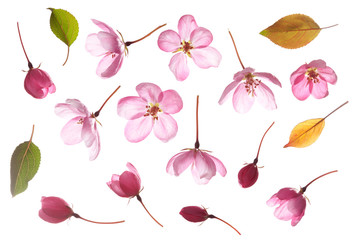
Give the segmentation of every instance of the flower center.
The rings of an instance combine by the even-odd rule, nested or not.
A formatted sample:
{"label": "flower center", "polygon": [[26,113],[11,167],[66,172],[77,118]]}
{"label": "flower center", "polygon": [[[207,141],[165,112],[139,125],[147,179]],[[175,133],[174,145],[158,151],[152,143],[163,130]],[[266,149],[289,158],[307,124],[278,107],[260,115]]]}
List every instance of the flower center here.
{"label": "flower center", "polygon": [[153,104],[154,103],[149,103],[149,105],[146,105],[146,110],[147,108],[146,114],[144,114],[145,117],[149,116],[153,116],[151,117],[155,120],[158,120],[158,113],[163,111],[159,108],[159,103]]}
{"label": "flower center", "polygon": [[251,73],[247,73],[249,74],[246,74],[244,80],[245,78],[245,88],[248,94],[251,94],[253,98],[255,95],[255,91],[256,87],[260,84],[261,80],[255,79],[254,80],[254,75],[251,74]]}
{"label": "flower center", "polygon": [[83,124],[84,119],[82,118],[80,118],[77,123],[78,124]]}
{"label": "flower center", "polygon": [[319,75],[316,68],[309,68],[306,73],[305,76],[306,74],[307,78],[308,82],[314,81],[312,82],[314,83],[319,83],[319,79],[318,77]]}

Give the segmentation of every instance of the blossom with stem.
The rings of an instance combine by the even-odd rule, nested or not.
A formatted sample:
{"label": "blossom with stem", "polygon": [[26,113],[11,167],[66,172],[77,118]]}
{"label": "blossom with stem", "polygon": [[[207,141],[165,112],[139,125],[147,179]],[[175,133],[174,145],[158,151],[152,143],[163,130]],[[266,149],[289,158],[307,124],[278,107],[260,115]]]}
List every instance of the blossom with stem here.
{"label": "blossom with stem", "polygon": [[256,158],[254,159],[253,163],[248,164],[239,171],[238,176],[238,181],[240,185],[244,188],[247,188],[252,186],[253,185],[254,185],[258,178],[259,174],[257,165],[258,161],[258,159],[262,143],[265,136],[272,126],[273,126],[274,123],[274,121],[266,131],[263,136],[260,142]]}
{"label": "blossom with stem", "polygon": [[304,215],[306,206],[306,200],[304,194],[306,190],[310,185],[312,183],[320,178],[332,173],[337,172],[336,170],[325,173],[314,179],[305,186],[299,190],[292,188],[282,188],[267,201],[267,205],[272,207],[278,204],[280,205],[275,209],[274,214],[278,219],[287,221],[291,219],[291,225],[296,226]]}
{"label": "blossom with stem", "polygon": [[129,199],[136,197],[146,211],[155,222],[162,227],[164,226],[161,224],[153,217],[144,204],[140,195],[139,195],[143,189],[142,187],[141,189],[141,179],[137,170],[132,164],[128,162],[126,166],[130,170],[128,171],[124,171],[121,175],[113,174],[111,180],[112,181],[107,182],[108,187],[119,196],[122,197],[127,198],[131,198]]}
{"label": "blossom with stem", "polygon": [[209,154],[210,151],[200,149],[199,135],[198,120],[198,116],[199,96],[197,96],[196,111],[196,139],[194,148],[188,148],[184,149],[179,153],[173,156],[169,161],[166,168],[167,173],[173,175],[178,176],[184,171],[191,165],[191,169],[193,177],[198,184],[207,184],[213,176],[215,176],[218,171],[221,176],[225,176],[227,172],[225,167],[223,163],[217,158]]}
{"label": "blossom with stem", "polygon": [[237,50],[236,45],[232,36],[231,32],[229,31],[230,36],[232,40],[238,59],[243,69],[243,70],[236,73],[233,78],[235,80],[227,86],[223,92],[220,98],[219,103],[220,105],[224,103],[228,97],[232,95],[232,99],[234,110],[240,113],[245,113],[249,111],[254,103],[255,99],[264,107],[269,110],[273,110],[277,108],[275,101],[274,95],[270,88],[263,83],[262,80],[267,80],[280,87],[281,87],[281,83],[279,81],[276,77],[269,73],[263,72],[256,72],[252,67],[245,68],[241,60]]}
{"label": "blossom with stem", "polygon": [[50,77],[47,72],[44,71],[38,68],[41,66],[34,68],[28,57],[23,44],[21,35],[20,33],[19,24],[17,21],[17,27],[20,40],[23,51],[27,60],[29,69],[25,78],[24,85],[25,91],[33,97],[39,99],[45,98],[48,94],[49,93],[53,94],[56,90],[56,88]]}
{"label": "blossom with stem", "polygon": [[237,230],[237,229],[227,222],[220,218],[215,216],[216,215],[208,214],[206,208],[204,208],[196,206],[188,206],[183,208],[182,208],[180,212],[180,215],[188,221],[193,222],[203,222],[208,219],[216,219],[224,223],[233,229],[240,235],[242,234]]}
{"label": "blossom with stem", "polygon": [[85,105],[76,99],[67,99],[66,103],[62,103],[56,104],[55,109],[55,113],[59,116],[70,120],[63,128],[61,132],[61,136],[65,144],[70,145],[77,144],[84,141],[86,146],[90,149],[89,160],[95,160],[100,152],[100,141],[99,134],[96,123],[100,123],[97,119],[101,111],[110,98],[113,96],[120,87],[119,85],[115,90],[105,101],[102,105],[99,110],[94,113],[90,113],[87,109]]}
{"label": "blossom with stem", "polygon": [[64,221],[72,217],[78,218],[85,221],[98,224],[113,224],[126,222],[124,220],[112,222],[101,222],[89,220],[80,216],[79,214],[75,213],[74,212],[67,202],[60,198],[51,196],[52,197],[42,197],[41,201],[42,205],[42,207],[39,212],[39,217],[45,221],[51,223],[59,223]]}
{"label": "blossom with stem", "polygon": [[124,57],[128,52],[127,47],[144,39],[162,27],[167,24],[160,25],[152,31],[143,37],[134,41],[129,41],[125,42],[120,32],[116,33],[111,27],[104,23],[94,19],[92,19],[93,23],[103,30],[98,33],[89,34],[86,41],[86,50],[94,56],[104,56],[99,63],[96,71],[97,75],[103,78],[109,78],[115,75],[120,69],[122,65]]}

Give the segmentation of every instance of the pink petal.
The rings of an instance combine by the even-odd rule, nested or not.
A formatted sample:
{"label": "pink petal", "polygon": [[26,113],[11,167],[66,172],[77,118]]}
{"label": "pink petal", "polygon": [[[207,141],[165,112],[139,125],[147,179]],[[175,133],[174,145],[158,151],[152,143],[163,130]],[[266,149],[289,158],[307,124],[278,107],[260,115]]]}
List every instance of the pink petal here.
{"label": "pink petal", "polygon": [[161,113],[160,115],[159,113],[158,119],[155,123],[153,127],[154,133],[157,138],[164,142],[168,142],[168,141],[176,136],[178,130],[178,126],[176,122],[170,115],[165,113]]}
{"label": "pink petal", "polygon": [[95,140],[96,136],[95,137],[96,133],[93,132],[93,127],[95,120],[92,118],[86,117],[83,122],[81,137],[85,143],[86,146],[89,147],[92,145]]}
{"label": "pink petal", "polygon": [[93,33],[93,34],[88,35],[88,38],[87,36],[85,47],[88,52],[94,56],[101,56],[107,53],[107,50],[103,48],[99,39],[98,38],[97,34]]}
{"label": "pink petal", "polygon": [[275,102],[274,94],[273,93],[264,83],[260,82],[259,86],[256,87],[255,90],[256,97],[258,102],[265,108],[269,110],[273,110],[277,108],[277,106]]}
{"label": "pink petal", "polygon": [[321,68],[325,68],[326,66],[326,62],[320,59],[319,60],[315,60],[311,62],[308,64],[308,68],[317,68],[317,69]]}
{"label": "pink petal", "polygon": [[301,76],[305,76],[305,74],[308,68],[307,69],[307,64],[305,64],[301,66],[295,71],[291,74],[290,81],[292,85],[297,84],[296,82]]}
{"label": "pink petal", "polygon": [[76,144],[81,142],[82,140],[82,129],[83,125],[79,123],[83,118],[79,116],[70,120],[63,128],[61,132],[61,137],[65,144],[70,145]]}
{"label": "pink petal", "polygon": [[55,114],[56,114],[61,117],[66,118],[73,118],[79,116],[86,117],[90,116],[90,114],[85,105],[80,102],[79,100],[75,99],[67,99],[65,103],[56,104],[55,107]]}
{"label": "pink petal", "polygon": [[277,196],[277,194],[275,194],[265,203],[269,206],[272,207],[276,205],[281,203],[281,201]]}
{"label": "pink petal", "polygon": [[97,75],[103,78],[109,78],[115,75],[119,70],[120,69],[123,62],[124,54],[117,54],[113,53],[105,56],[102,58],[98,65],[96,72]]}
{"label": "pink petal", "polygon": [[172,30],[166,30],[159,35],[158,41],[158,45],[160,49],[166,52],[173,52],[180,48],[181,46],[181,39],[177,32],[176,32]]}
{"label": "pink petal", "polygon": [[29,70],[25,78],[24,85],[25,90],[33,97],[39,99],[41,99],[47,96],[48,92],[48,90],[53,84],[50,77],[46,72],[42,70],[37,68],[34,68]]}
{"label": "pink petal", "polygon": [[127,197],[125,198],[131,197],[123,191],[120,185],[120,180],[119,182],[120,176],[120,175],[113,174],[110,182],[107,182],[108,187],[113,191],[119,196],[122,197]]}
{"label": "pink petal", "polygon": [[161,101],[162,95],[161,96],[162,91],[160,87],[155,84],[151,83],[142,83],[136,86],[136,90],[141,98],[148,103],[154,103],[152,104],[158,103]]}
{"label": "pink petal", "polygon": [[120,186],[124,193],[129,196],[131,197],[135,196],[140,193],[139,192],[141,187],[140,182],[135,174],[131,172],[127,171],[124,171],[120,176],[120,181],[119,179]]}
{"label": "pink petal", "polygon": [[297,99],[302,101],[308,98],[310,95],[311,94],[307,78],[306,79],[305,75],[301,75],[297,78],[296,78],[294,83],[292,86],[292,90],[293,94]]}
{"label": "pink petal", "polygon": [[280,189],[277,193],[277,197],[282,200],[290,200],[290,199],[298,197],[300,195],[301,195],[296,189],[292,188],[284,188]]}
{"label": "pink petal", "polygon": [[119,100],[117,107],[117,112],[120,117],[124,117],[126,119],[130,120],[142,117],[145,113],[146,115],[147,107],[146,109],[147,104],[148,103],[141,98],[142,97],[130,96],[131,97],[126,97]]}
{"label": "pink petal", "polygon": [[216,167],[212,159],[208,156],[203,156],[201,151],[197,150],[196,152],[195,150],[195,161],[193,162],[192,169],[192,173],[195,180],[198,184],[206,184],[212,177],[216,175]]}
{"label": "pink petal", "polygon": [[39,211],[39,217],[45,221],[50,223],[54,223],[54,224],[62,222],[66,220],[68,218],[60,218],[54,217],[47,215],[41,208]]}
{"label": "pink petal", "polygon": [[298,216],[305,212],[306,205],[306,201],[303,195],[301,194],[298,195],[300,196],[290,199],[288,202],[288,209],[294,216]]}
{"label": "pink petal", "polygon": [[111,34],[106,32],[99,32],[97,35],[97,37],[100,42],[100,43],[105,50],[110,53],[113,53],[124,54],[122,49],[121,46],[123,44],[120,40],[120,43],[119,40],[116,34],[114,35]]}
{"label": "pink petal", "polygon": [[336,84],[337,80],[337,76],[333,70],[329,67],[327,67],[318,69],[317,70],[319,74],[319,78],[327,82],[332,84]]}
{"label": "pink petal", "polygon": [[243,70],[238,72],[234,74],[233,78],[237,83],[238,81],[238,83],[244,79],[246,75],[250,74],[254,74],[254,70],[255,71],[253,68],[249,67],[248,67],[244,69]]}
{"label": "pink petal", "polygon": [[99,133],[97,129],[97,125],[95,123],[94,126],[93,132],[95,137],[93,142],[90,148],[89,155],[89,160],[95,160],[99,154],[101,147]]}
{"label": "pink petal", "polygon": [[213,40],[213,36],[209,30],[205,28],[201,27],[197,27],[191,34],[190,37],[190,41],[194,48],[204,48],[210,45],[210,44]]}
{"label": "pink petal", "polygon": [[139,142],[143,140],[149,135],[152,130],[154,122],[153,118],[149,116],[150,117],[143,117],[132,120],[129,120],[127,124],[126,125],[124,134],[128,141],[136,143],[137,142]]}
{"label": "pink petal", "polygon": [[183,53],[182,52],[175,54],[171,59],[169,65],[170,70],[172,71],[178,81],[182,81],[186,79],[188,77],[189,73],[189,69],[187,63],[187,56]]}
{"label": "pink petal", "polygon": [[227,171],[223,163],[217,158],[205,152],[201,152],[204,157],[207,158],[205,157],[210,157],[213,161],[215,165],[217,171],[220,175],[224,177],[226,175]]}
{"label": "pink petal", "polygon": [[240,83],[242,84],[238,85],[233,95],[233,100],[232,98],[234,108],[235,110],[236,111],[240,113],[244,113],[248,112],[251,108],[254,102],[254,97],[253,97],[249,95],[245,88],[245,84],[244,83]]}
{"label": "pink petal", "polygon": [[255,76],[260,78],[263,79],[267,80],[279,86],[279,87],[283,87],[282,86],[279,80],[273,75],[269,73],[261,72],[256,72],[252,74],[255,75]]}
{"label": "pink petal", "polygon": [[93,19],[91,19],[93,23],[97,25],[100,28],[105,31],[110,33],[114,35],[116,35],[116,33],[111,27],[104,23],[100,21]]}
{"label": "pink petal", "polygon": [[230,83],[224,90],[219,100],[219,103],[220,105],[223,104],[226,100],[228,98],[232,95],[234,88],[236,88],[236,87],[238,83],[237,81],[234,81]]}
{"label": "pink petal", "polygon": [[141,185],[141,181],[140,176],[137,170],[132,164],[128,162],[126,165],[130,172],[134,173],[136,176],[139,183],[139,185]]}
{"label": "pink petal", "polygon": [[311,89],[311,93],[316,99],[320,99],[325,97],[329,95],[328,90],[327,82],[320,80],[319,82],[315,83],[310,83]]}
{"label": "pink petal", "polygon": [[163,92],[162,91],[162,96],[159,106],[162,110],[164,113],[173,114],[177,113],[182,109],[183,105],[183,104],[182,100],[179,94],[174,90],[167,90]]}
{"label": "pink petal", "polygon": [[178,176],[188,168],[188,166],[192,164],[194,160],[194,151],[196,150],[189,150],[191,151],[187,151],[181,152],[173,156],[169,161],[166,168],[167,173],[171,174],[172,175]]}
{"label": "pink petal", "polygon": [[293,215],[288,209],[288,201],[282,201],[280,206],[275,209],[274,213],[275,217],[276,217],[281,220],[285,220],[286,221],[292,219]]}
{"label": "pink petal", "polygon": [[178,31],[180,36],[182,40],[188,41],[190,40],[190,36],[193,30],[194,30],[198,27],[194,18],[192,15],[185,15],[181,17],[178,23]]}
{"label": "pink petal", "polygon": [[63,199],[56,197],[42,197],[41,202],[42,203],[42,207],[39,213],[40,218],[41,218],[46,221],[52,223],[58,223],[64,221],[73,215],[73,210],[69,207],[68,203],[63,200]]}
{"label": "pink petal", "polygon": [[303,210],[302,214],[301,214],[298,216],[292,218],[291,224],[292,226],[296,226],[304,215],[305,212]]}
{"label": "pink petal", "polygon": [[191,55],[191,56],[193,60],[197,66],[204,69],[212,67],[218,67],[220,63],[222,57],[221,55],[215,48],[211,47],[206,47],[204,48],[195,48],[190,51]]}

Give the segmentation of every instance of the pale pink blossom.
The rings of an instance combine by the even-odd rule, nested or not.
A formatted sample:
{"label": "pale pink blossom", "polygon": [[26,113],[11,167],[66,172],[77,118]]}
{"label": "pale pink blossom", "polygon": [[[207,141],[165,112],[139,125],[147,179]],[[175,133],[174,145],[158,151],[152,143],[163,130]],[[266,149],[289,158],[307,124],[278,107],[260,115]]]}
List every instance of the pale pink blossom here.
{"label": "pale pink blossom", "polygon": [[178,22],[178,33],[172,30],[167,30],[161,33],[158,39],[158,46],[162,51],[176,53],[170,60],[169,67],[175,76],[177,80],[182,81],[188,77],[189,73],[189,69],[187,63],[187,56],[193,59],[193,60],[198,67],[205,69],[212,67],[218,67],[221,60],[221,54],[214,48],[209,46],[213,40],[213,36],[210,31],[200,26],[199,28],[193,16],[189,15],[183,15]]}
{"label": "pale pink blossom", "polygon": [[94,19],[92,19],[93,23],[103,30],[102,31],[88,35],[86,42],[86,50],[94,56],[104,56],[99,63],[96,71],[97,75],[103,78],[109,78],[115,75],[120,69],[122,65],[125,54],[126,48],[125,44],[111,27],[104,23]]}
{"label": "pale pink blossom", "polygon": [[317,100],[328,96],[328,87],[327,83],[336,84],[337,80],[337,76],[334,71],[330,67],[326,66],[326,62],[320,59],[312,61],[308,64],[304,64],[291,74],[290,80],[292,87],[292,91],[295,97],[299,100],[304,100],[308,98],[310,94],[314,96]]}
{"label": "pale pink blossom", "polygon": [[254,103],[255,99],[264,107],[269,110],[273,110],[277,108],[274,95],[270,88],[261,81],[263,80],[267,80],[280,87],[281,87],[281,83],[279,81],[276,77],[269,73],[261,72],[257,72],[252,68],[248,67],[236,73],[233,78],[234,81],[227,86],[220,97],[219,104],[223,104],[226,100],[226,99],[232,95],[232,100],[233,106],[236,111],[240,113],[245,113],[249,111]]}
{"label": "pale pink blossom", "polygon": [[97,128],[95,116],[87,110],[86,106],[76,99],[67,99],[65,103],[60,103],[55,106],[55,113],[59,116],[70,120],[63,128],[61,132],[61,136],[65,144],[70,145],[77,144],[84,141],[86,146],[90,149],[89,158],[91,160],[95,160],[100,152],[100,141],[99,134]]}
{"label": "pale pink blossom", "polygon": [[123,98],[118,102],[117,109],[118,115],[129,120],[125,128],[125,136],[129,142],[139,142],[145,139],[149,135],[152,130],[157,138],[164,142],[168,141],[176,136],[178,129],[178,125],[171,115],[177,113],[182,109],[183,105],[182,99],[176,91],[170,90],[163,91],[156,85],[152,83],[142,83],[136,86],[136,90],[139,96],[131,96]]}

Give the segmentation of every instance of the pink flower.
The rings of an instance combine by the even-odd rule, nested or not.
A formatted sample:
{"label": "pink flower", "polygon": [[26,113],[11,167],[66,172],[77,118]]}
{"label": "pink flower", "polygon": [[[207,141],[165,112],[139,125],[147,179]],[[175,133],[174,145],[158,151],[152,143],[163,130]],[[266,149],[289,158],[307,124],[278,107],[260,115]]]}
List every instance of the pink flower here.
{"label": "pink flower", "polygon": [[104,56],[99,63],[96,71],[97,75],[103,78],[109,78],[113,76],[120,70],[125,54],[126,49],[125,44],[119,37],[112,28],[104,23],[94,19],[92,19],[93,23],[103,30],[95,34],[95,33],[88,35],[86,42],[86,50],[94,56]]}
{"label": "pink flower", "polygon": [[136,196],[140,193],[141,187],[141,180],[137,170],[136,169],[131,163],[127,163],[126,167],[130,170],[129,171],[125,171],[120,175],[113,174],[111,180],[112,181],[107,182],[107,184],[111,190],[121,197],[130,198],[132,198]]}
{"label": "pink flower", "polygon": [[136,90],[139,96],[131,96],[123,98],[118,102],[117,109],[118,115],[129,120],[125,128],[125,135],[128,141],[133,142],[139,142],[145,139],[153,129],[155,136],[162,141],[166,142],[175,137],[178,130],[177,122],[171,117],[171,114],[175,114],[181,110],[183,106],[182,99],[176,91],[172,90],[167,90],[163,92],[158,86],[152,83],[142,83],[136,86]]}
{"label": "pink flower", "polygon": [[196,206],[189,206],[182,208],[180,212],[180,215],[188,221],[193,222],[202,222],[208,219],[209,218],[209,214],[207,212],[205,208],[203,208]]}
{"label": "pink flower", "polygon": [[33,97],[36,98],[41,99],[46,97],[48,93],[52,93],[56,92],[56,88],[50,77],[47,72],[44,71],[38,68],[30,68],[26,76],[24,83],[25,90]]}
{"label": "pink flower", "polygon": [[227,86],[224,91],[219,101],[219,104],[223,104],[229,96],[233,95],[232,101],[235,111],[241,113],[245,113],[249,111],[253,104],[256,97],[260,104],[264,107],[269,110],[273,110],[277,108],[275,101],[274,95],[270,88],[265,85],[260,79],[269,81],[281,87],[281,83],[279,81],[276,77],[269,73],[261,72],[257,72],[252,68],[248,67],[237,73],[233,76],[234,81]]}
{"label": "pink flower", "polygon": [[240,185],[244,188],[246,188],[250,187],[255,184],[257,180],[259,175],[258,168],[256,164],[257,163],[251,163],[249,164],[248,164],[239,171],[238,176],[238,181]]}
{"label": "pink flower", "polygon": [[280,205],[275,209],[274,214],[278,219],[287,221],[292,219],[291,224],[292,226],[296,226],[301,219],[304,215],[306,206],[306,201],[303,195],[303,191],[298,191],[292,188],[282,188],[267,201],[267,205],[272,207],[278,204]]}
{"label": "pink flower", "polygon": [[175,76],[177,80],[182,81],[188,77],[189,73],[189,69],[187,63],[187,56],[192,58],[195,63],[198,67],[206,69],[212,67],[218,67],[221,60],[221,54],[214,48],[209,46],[213,40],[213,36],[210,31],[200,26],[199,28],[193,16],[189,15],[183,15],[178,22],[178,33],[172,30],[167,30],[161,33],[158,39],[158,45],[160,49],[166,52],[170,52],[177,53],[170,59],[169,67]]}
{"label": "pink flower", "polygon": [[50,223],[59,223],[64,221],[74,215],[74,213],[69,204],[62,199],[57,197],[42,197],[41,201],[42,205],[42,207],[39,212],[39,217],[45,221],[49,222]]}
{"label": "pink flower", "polygon": [[55,106],[55,113],[59,116],[70,120],[63,128],[61,132],[61,136],[65,144],[71,145],[79,143],[84,140],[85,144],[90,149],[89,160],[95,160],[100,152],[100,143],[99,134],[97,129],[95,116],[87,110],[86,106],[76,99],[67,99],[65,103],[60,103]]}
{"label": "pink flower", "polygon": [[304,64],[291,74],[290,80],[292,85],[292,91],[295,97],[299,100],[304,100],[308,98],[311,94],[317,99],[325,98],[328,94],[328,87],[327,83],[336,84],[337,80],[337,77],[334,71],[329,67],[328,67],[324,61],[319,59],[313,61],[308,64]]}

